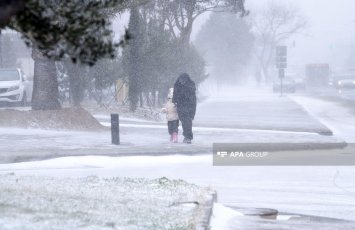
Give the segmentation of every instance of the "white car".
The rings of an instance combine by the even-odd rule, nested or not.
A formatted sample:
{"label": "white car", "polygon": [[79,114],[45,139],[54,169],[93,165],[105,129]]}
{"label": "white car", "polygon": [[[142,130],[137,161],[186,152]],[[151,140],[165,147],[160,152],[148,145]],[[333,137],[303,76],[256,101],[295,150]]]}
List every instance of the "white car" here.
{"label": "white car", "polygon": [[344,99],[349,100],[355,100],[355,80],[353,79],[342,79],[344,80],[339,80],[337,83],[337,87],[339,96]]}
{"label": "white car", "polygon": [[341,79],[343,80],[339,80],[337,83],[338,90],[339,89],[355,89],[355,80],[353,79]]}
{"label": "white car", "polygon": [[24,74],[22,74],[21,70],[17,69],[0,69],[0,103],[3,102],[14,104],[22,106],[26,106],[29,101],[31,101],[32,91],[32,86],[31,82],[27,81]]}

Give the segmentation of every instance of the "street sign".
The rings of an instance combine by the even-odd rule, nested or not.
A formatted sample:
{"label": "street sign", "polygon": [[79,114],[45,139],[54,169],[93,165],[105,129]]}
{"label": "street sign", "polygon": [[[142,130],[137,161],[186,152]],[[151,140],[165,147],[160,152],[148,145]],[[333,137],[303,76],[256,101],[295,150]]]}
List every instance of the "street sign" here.
{"label": "street sign", "polygon": [[278,69],[283,69],[287,68],[287,46],[277,46],[276,49],[276,56],[275,60],[276,66]]}
{"label": "street sign", "polygon": [[276,56],[287,56],[287,46],[277,46],[276,49]]}
{"label": "street sign", "polygon": [[287,46],[277,46],[276,49],[276,58],[275,63],[276,61],[276,66],[278,69],[278,74],[280,81],[280,95],[282,98],[283,94],[283,80],[285,77],[285,70],[287,67]]}

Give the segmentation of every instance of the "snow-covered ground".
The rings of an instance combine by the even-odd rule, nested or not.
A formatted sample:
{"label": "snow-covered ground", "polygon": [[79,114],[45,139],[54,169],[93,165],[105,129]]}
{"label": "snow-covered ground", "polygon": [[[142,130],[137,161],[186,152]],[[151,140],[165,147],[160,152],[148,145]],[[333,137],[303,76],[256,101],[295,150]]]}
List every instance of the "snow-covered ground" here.
{"label": "snow-covered ground", "polygon": [[143,179],[117,178],[119,177],[101,178],[95,176],[82,178],[53,178],[46,176],[19,176],[12,174],[0,175],[0,229],[6,230],[11,229],[27,230],[54,229],[120,229],[125,230],[132,229],[195,229],[203,212],[205,198],[208,194],[208,190],[179,180],[173,181],[163,178],[153,180]]}
{"label": "snow-covered ground", "polygon": [[292,98],[305,108],[310,114],[318,119],[323,123],[327,125],[333,131],[335,136],[341,138],[349,143],[355,143],[355,115],[351,109],[340,105],[334,102],[327,101],[319,99],[299,96]]}
{"label": "snow-covered ground", "polygon": [[278,95],[263,93],[265,94],[247,95],[235,95],[237,96],[227,98],[223,97],[212,98],[199,105],[195,121],[196,126],[222,127],[227,128],[242,128],[249,129],[272,130],[298,131],[303,132],[326,132],[327,128],[312,117],[311,117],[297,104],[288,97],[279,97]]}
{"label": "snow-covered ground", "polygon": [[[281,97],[277,94],[271,94],[266,89],[258,90],[254,89],[238,89],[228,93],[228,91],[222,95],[212,97],[198,104],[196,116],[194,122],[194,126],[195,130],[216,128],[222,130],[239,129],[262,130],[270,130],[308,132],[325,132],[329,130],[316,119],[309,116],[305,110],[288,97]],[[137,125],[154,128],[162,128],[166,127],[166,122],[161,122],[147,121],[130,117],[125,117],[125,113],[120,119],[123,127]],[[109,125],[110,118],[109,114],[104,114],[101,112],[93,112],[95,117],[105,125]]]}
{"label": "snow-covered ground", "polygon": [[[127,157],[100,157],[96,156],[59,158],[45,161],[0,165],[1,173],[15,172],[19,176],[27,175],[50,176],[62,178],[69,177],[84,177],[93,175],[105,178],[110,177],[157,178],[164,176],[170,178],[183,179],[202,186],[210,186],[218,192],[218,202],[223,204],[244,207],[274,208],[282,212],[295,213],[351,220],[355,221],[355,183],[353,179],[355,175],[354,167],[220,167],[213,167],[211,156],[205,155],[203,156],[169,156],[151,157],[147,156]],[[237,220],[230,220],[234,223]]]}
{"label": "snow-covered ground", "polygon": [[[169,142],[169,137],[166,128],[158,128],[142,126],[134,124],[126,124],[121,130],[121,145],[117,146],[111,145],[111,135],[109,131],[105,132],[76,132],[45,130],[29,129],[0,128],[0,163],[8,163],[29,160],[43,159],[64,156],[91,155],[126,156],[135,155],[151,155],[184,154],[192,155],[201,154],[208,154],[212,153],[212,144],[215,143],[281,143],[301,143],[308,142],[316,144],[323,143],[339,143],[343,141],[335,137],[324,136],[313,133],[290,132],[280,131],[244,130],[236,129],[210,128],[194,129],[195,138],[192,145],[186,145],[182,143],[174,144]],[[183,139],[180,133],[180,142]]]}
{"label": "snow-covered ground", "polygon": [[[110,133],[65,132],[0,128],[0,156],[3,162],[39,157],[72,156],[42,161],[0,165],[0,173],[14,173],[20,176],[26,175],[51,176],[55,178],[97,176],[104,178],[110,177],[159,178],[164,176],[173,179],[182,179],[203,186],[210,186],[218,192],[218,203],[242,207],[274,208],[281,212],[328,217],[355,221],[355,167],[349,167],[216,167],[212,166],[211,146],[213,142],[266,142],[281,143],[307,142],[322,143],[349,141],[354,141],[355,126],[351,126],[355,120],[353,115],[331,103],[305,98],[292,98],[305,108],[302,113],[296,112],[292,109],[297,107],[294,103],[272,113],[270,109],[264,121],[262,113],[253,114],[249,111],[256,111],[255,106],[262,105],[266,100],[265,108],[279,99],[272,95],[260,97],[250,97],[252,108],[248,108],[247,98],[240,96],[235,100],[229,96],[226,100],[224,108],[230,111],[222,116],[207,114],[211,120],[196,117],[195,139],[192,145],[176,144],[169,143],[167,132],[162,123],[146,122],[136,120],[122,119],[122,146],[110,146]],[[219,214],[216,226],[224,225],[225,229],[270,229],[276,229],[277,223],[262,223],[229,213],[231,218]],[[334,130],[334,137],[305,132],[307,127],[313,125],[318,127],[324,124]],[[224,99],[219,98],[210,101],[206,101],[198,111],[214,111],[216,102]],[[266,129],[279,121],[287,131],[258,130],[258,128]],[[304,126],[303,132],[293,132],[287,124],[295,118],[297,127]],[[244,106],[246,112],[241,116],[233,112],[235,108],[227,104]],[[98,119],[103,122],[107,122],[108,116],[100,114]],[[313,115],[302,122],[300,117],[307,115],[307,110]],[[280,229],[299,229],[301,228],[288,228],[287,222],[283,222]],[[281,98],[282,105],[289,103],[290,99]],[[321,115],[330,111],[338,111],[326,116]],[[262,224],[257,228],[253,223]],[[79,157],[74,155],[93,155]],[[245,122],[249,127],[242,127]],[[247,130],[243,128],[250,128],[254,130]],[[305,224],[302,229],[307,229]],[[320,117],[320,122],[316,121]],[[251,127],[255,123],[255,127]]]}
{"label": "snow-covered ground", "polygon": [[[278,98],[274,95],[264,94],[257,96],[250,96],[251,105],[247,105],[248,97],[240,95],[233,100],[229,96],[223,103],[223,98],[212,99],[203,103],[199,106],[194,127],[194,140],[192,145],[176,144],[170,144],[167,129],[165,122],[155,122],[126,117],[122,117],[120,126],[121,136],[121,146],[115,146],[111,145],[110,131],[94,132],[75,132],[48,130],[32,129],[0,128],[0,162],[6,163],[28,160],[44,159],[63,156],[90,155],[98,155],[119,156],[142,155],[187,154],[189,155],[206,154],[212,153],[212,144],[220,142],[225,143],[293,143],[297,142],[324,143],[336,143],[343,142],[340,138],[320,135],[314,132],[328,129],[313,117],[308,116],[304,109],[288,98]],[[109,126],[109,114],[93,114],[103,124]],[[222,104],[224,112],[220,116],[216,104]],[[180,142],[182,136],[180,131]]]}

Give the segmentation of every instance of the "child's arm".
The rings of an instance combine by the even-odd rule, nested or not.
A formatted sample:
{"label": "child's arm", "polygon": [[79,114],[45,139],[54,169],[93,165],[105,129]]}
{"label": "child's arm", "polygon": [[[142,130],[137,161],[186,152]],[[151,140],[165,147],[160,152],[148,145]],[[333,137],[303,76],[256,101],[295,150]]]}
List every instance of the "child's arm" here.
{"label": "child's arm", "polygon": [[161,109],[161,113],[167,113],[167,106],[166,105]]}

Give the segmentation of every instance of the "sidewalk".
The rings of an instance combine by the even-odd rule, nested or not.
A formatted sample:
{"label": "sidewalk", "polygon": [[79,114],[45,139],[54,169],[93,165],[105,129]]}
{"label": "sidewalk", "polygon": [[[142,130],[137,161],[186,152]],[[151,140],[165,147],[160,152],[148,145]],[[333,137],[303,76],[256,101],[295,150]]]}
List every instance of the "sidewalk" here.
{"label": "sidewalk", "polygon": [[321,99],[302,96],[296,96],[292,98],[307,110],[310,115],[318,118],[321,122],[325,124],[330,128],[331,128],[335,135],[349,143],[355,143],[355,122],[354,107],[350,106],[353,104],[347,104],[343,102],[339,101],[329,101]]}
{"label": "sidewalk", "polygon": [[[212,143],[311,143],[316,146],[325,143],[338,144],[344,141],[336,137],[319,135],[320,131],[327,132],[328,128],[311,116],[300,106],[289,98],[280,98],[268,94],[256,97],[220,98],[207,101],[199,105],[197,114],[194,124],[194,138],[192,146],[181,143],[175,144],[169,142],[169,137],[165,122],[157,122],[121,117],[120,132],[121,145],[117,146],[111,145],[110,130],[95,132],[78,132],[32,129],[0,128],[0,163],[5,163],[36,160],[67,156],[99,155],[112,156],[131,156],[148,155],[155,156],[176,154],[191,155],[212,154]],[[108,126],[110,118],[109,114],[93,114],[102,124]],[[182,142],[182,131],[180,126],[179,138]]]}
{"label": "sidewalk", "polygon": [[210,99],[198,106],[195,122],[195,126],[204,126],[224,128],[254,129],[263,130],[273,130],[299,132],[312,132],[327,135],[332,135],[331,130],[316,119],[308,114],[302,107],[293,100],[287,96],[281,97],[278,95],[265,92],[254,95],[251,94],[247,95],[237,95],[233,97],[223,97]]}
{"label": "sidewalk", "polygon": [[[100,155],[113,156],[121,156],[150,155],[154,156],[174,154],[194,155],[207,154],[212,154],[212,145],[214,142],[231,143],[288,143],[307,142],[316,144],[329,143],[340,144],[342,141],[333,137],[323,136],[312,133],[297,133],[258,131],[245,131],[237,130],[233,131],[213,130],[194,130],[195,138],[192,145],[188,145],[181,143],[174,144],[169,142],[167,130],[159,128],[142,128],[135,126],[133,127],[121,127],[121,145],[117,146],[111,145],[111,139],[110,132],[77,132],[28,129],[0,128],[0,163],[6,163],[33,160],[38,160],[66,156]],[[183,140],[180,134],[180,142]]]}

